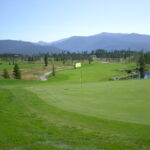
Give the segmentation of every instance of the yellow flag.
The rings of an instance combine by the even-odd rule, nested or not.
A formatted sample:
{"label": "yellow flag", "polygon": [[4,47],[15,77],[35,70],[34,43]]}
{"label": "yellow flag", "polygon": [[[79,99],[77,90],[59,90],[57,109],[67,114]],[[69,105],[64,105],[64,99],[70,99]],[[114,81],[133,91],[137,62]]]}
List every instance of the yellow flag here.
{"label": "yellow flag", "polygon": [[75,66],[77,68],[81,67],[81,63],[76,63]]}

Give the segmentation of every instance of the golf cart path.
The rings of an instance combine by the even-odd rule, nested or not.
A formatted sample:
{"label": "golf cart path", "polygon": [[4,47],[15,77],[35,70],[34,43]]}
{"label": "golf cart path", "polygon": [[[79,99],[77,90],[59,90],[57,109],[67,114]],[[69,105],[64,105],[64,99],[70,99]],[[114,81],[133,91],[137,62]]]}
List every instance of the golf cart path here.
{"label": "golf cart path", "polygon": [[[53,73],[52,72],[51,70],[50,72],[48,72],[44,74],[41,76],[40,77],[40,81],[47,81],[48,80],[47,77],[48,76]],[[65,69],[65,68],[61,69],[57,69],[56,72],[58,71],[65,70],[67,70],[67,68]],[[72,69],[70,68],[68,68],[68,69]]]}

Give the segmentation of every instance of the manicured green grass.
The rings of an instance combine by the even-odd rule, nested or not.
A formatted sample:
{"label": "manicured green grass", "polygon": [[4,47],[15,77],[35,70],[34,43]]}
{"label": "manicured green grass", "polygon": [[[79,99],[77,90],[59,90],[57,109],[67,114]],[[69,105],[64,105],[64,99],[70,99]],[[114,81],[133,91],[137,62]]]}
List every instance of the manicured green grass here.
{"label": "manicured green grass", "polygon": [[114,64],[93,64],[91,65],[86,65],[82,68],[83,86],[80,85],[80,69],[63,71],[57,72],[56,77],[49,77],[50,80],[46,82],[35,82],[11,80],[0,80],[0,150],[48,150],[125,150],[150,150],[150,100],[150,95],[149,91],[150,87],[150,80],[135,80],[113,81],[107,81],[110,77],[124,74],[124,72],[116,71],[132,67],[132,65]]}
{"label": "manicured green grass", "polygon": [[79,83],[82,75],[82,82],[94,82],[107,81],[112,77],[120,75],[122,75],[127,74],[122,70],[126,69],[133,68],[136,66],[133,64],[106,64],[97,63],[89,65],[84,63],[82,68],[74,69],[73,69],[69,71],[67,70],[58,72],[56,75],[56,78],[49,77],[49,82],[62,82],[67,83],[65,82]]}
{"label": "manicured green grass", "polygon": [[54,85],[47,85],[32,87],[28,87],[28,89],[35,93],[47,103],[53,105],[62,109],[82,114],[90,116],[94,116],[100,118],[105,118],[113,120],[119,120],[129,122],[133,122],[141,124],[150,124],[150,91],[149,93],[150,85],[150,80],[131,80],[133,81],[127,80],[129,81],[124,81],[95,83],[87,83],[83,84],[81,89],[80,84],[76,84]]}

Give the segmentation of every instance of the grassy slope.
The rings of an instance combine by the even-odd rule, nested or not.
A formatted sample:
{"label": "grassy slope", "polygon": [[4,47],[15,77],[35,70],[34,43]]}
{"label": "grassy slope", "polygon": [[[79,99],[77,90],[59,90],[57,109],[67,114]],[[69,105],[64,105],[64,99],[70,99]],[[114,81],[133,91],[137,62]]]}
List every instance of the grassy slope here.
{"label": "grassy slope", "polygon": [[[150,137],[149,135],[150,131],[149,120],[150,113],[148,109],[150,104],[149,99],[150,94],[148,92],[149,84],[150,80],[117,81],[103,82],[96,82],[99,81],[104,81],[109,77],[119,73],[110,71],[126,67],[121,65],[117,66],[115,65],[110,65],[106,64],[104,68],[108,71],[102,73],[101,70],[104,65],[94,65],[90,67],[84,66],[90,76],[84,79],[84,84],[82,89],[81,89],[77,75],[79,74],[79,70],[74,70],[62,71],[57,74],[57,78],[45,83],[33,82],[25,82],[1,80],[0,93],[0,145],[1,149],[7,150],[11,149],[16,150],[34,150],[32,149],[41,150],[50,149],[55,150],[59,149],[64,150],[95,150],[108,149],[114,150],[129,149],[133,150],[150,149]],[[65,71],[68,75],[68,77],[61,78]],[[97,74],[92,72],[96,69]],[[103,75],[107,73],[107,78]],[[93,79],[94,83],[92,83],[92,75]]]}

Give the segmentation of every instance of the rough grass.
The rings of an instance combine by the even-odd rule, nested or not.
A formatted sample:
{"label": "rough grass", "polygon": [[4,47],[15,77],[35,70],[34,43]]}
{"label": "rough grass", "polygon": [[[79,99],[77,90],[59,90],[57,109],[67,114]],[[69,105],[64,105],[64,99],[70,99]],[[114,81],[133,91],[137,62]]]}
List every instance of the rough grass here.
{"label": "rough grass", "polygon": [[[39,80],[41,75],[43,75],[43,74],[51,71],[52,70],[52,66],[50,65],[49,64],[46,68],[44,65],[45,64],[19,64],[19,67],[21,71],[21,76],[22,80]],[[0,78],[4,78],[2,77],[3,73],[3,69],[7,69],[9,74],[10,78],[13,79],[13,69],[14,65],[10,65],[5,64],[1,65],[0,66]],[[56,70],[62,68],[60,69],[64,69],[70,67],[70,66],[65,65],[64,67],[61,63],[61,66],[58,62],[55,67]]]}
{"label": "rough grass", "polygon": [[[81,87],[77,76],[81,70],[74,70],[60,71],[55,78],[49,77],[53,81],[41,82],[35,82],[11,80],[0,80],[0,149],[5,150],[43,150],[47,149],[52,150],[150,150],[150,124],[149,119],[150,113],[149,109],[150,104],[149,97],[150,80],[106,81],[108,78],[117,74],[121,74],[124,73],[115,71],[129,67],[125,65],[99,64],[84,67],[91,76],[85,77],[83,86]],[[62,74],[67,74],[68,78],[61,77]],[[104,72],[101,68],[106,69]]]}

